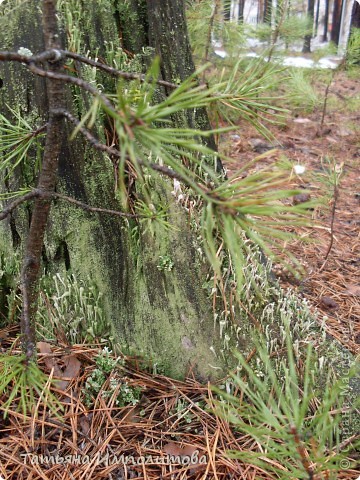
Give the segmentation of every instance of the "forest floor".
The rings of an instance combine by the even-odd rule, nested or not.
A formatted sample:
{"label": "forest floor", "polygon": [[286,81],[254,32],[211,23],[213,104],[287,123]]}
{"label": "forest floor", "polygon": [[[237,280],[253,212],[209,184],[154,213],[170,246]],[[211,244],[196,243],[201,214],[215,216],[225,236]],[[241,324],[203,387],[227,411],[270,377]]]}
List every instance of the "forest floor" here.
{"label": "forest floor", "polygon": [[[269,127],[278,142],[267,142],[259,136],[254,128],[244,123],[239,125],[238,135],[229,134],[225,151],[235,161],[227,166],[230,174],[255,156],[271,150],[269,156],[261,161],[262,166],[284,156],[295,165],[305,166],[305,174],[299,175],[293,174],[289,180],[289,188],[304,189],[303,198],[296,197],[293,202],[322,199],[312,212],[313,224],[308,228],[288,228],[299,235],[297,239],[286,244],[286,248],[296,257],[304,269],[299,280],[279,265],[275,265],[274,270],[283,287],[290,287],[308,300],[311,307],[318,312],[318,318],[329,334],[336,338],[354,353],[359,352],[360,346],[360,127],[360,80],[350,78],[341,71],[335,77],[329,91],[328,104],[322,127],[321,122],[323,111],[322,105],[310,113],[292,112],[288,117],[285,125]],[[334,184],[334,170],[342,172],[335,193]],[[325,91],[324,85],[320,84],[318,89]]]}
{"label": "forest floor", "polygon": [[[300,457],[288,459],[289,448],[277,430],[273,433],[280,451],[275,457],[251,435],[246,435],[227,421],[220,413],[224,409],[212,387],[198,382],[190,375],[185,381],[177,381],[164,376],[150,373],[138,368],[137,359],[128,358],[125,366],[120,367],[115,390],[109,395],[111,380],[114,376],[114,369],[101,387],[91,405],[86,404],[84,392],[89,389],[88,380],[97,377],[99,348],[88,345],[60,346],[43,345],[40,349],[39,365],[48,375],[51,364],[63,369],[55,376],[61,379],[57,387],[51,389],[57,400],[55,404],[47,394],[43,401],[38,400],[26,414],[11,408],[6,417],[0,416],[0,479],[13,480],[85,480],[89,479],[98,480],[268,480],[302,478],[317,480],[358,480],[360,471],[350,464],[356,460],[356,453],[349,451],[341,461],[341,469],[334,478],[328,468],[335,450],[318,451],[315,439],[297,438]],[[138,403],[121,406],[117,405],[117,396],[125,384],[127,393],[137,390],[141,392]],[[9,336],[1,342],[3,348],[14,348],[14,335],[19,332],[11,331]],[[229,456],[229,450],[242,453],[243,459]],[[345,446],[351,444],[357,435],[351,435]],[[263,465],[256,465],[256,455],[261,457]],[[237,390],[234,394],[241,400],[243,393]],[[317,408],[315,403],[309,407],[313,414]],[[49,354],[41,354],[48,348]],[[64,408],[60,413],[59,404]]]}
{"label": "forest floor", "polygon": [[[67,379],[54,391],[64,407],[61,419],[48,411],[47,401],[36,404],[30,415],[10,410],[6,418],[0,417],[0,479],[94,479],[123,480],[136,478],[146,480],[242,480],[290,478],[284,467],[271,458],[253,438],[242,434],[213,412],[215,401],[212,389],[191,378],[181,382],[139,370],[134,362],[123,369],[118,385],[141,390],[139,404],[117,407],[116,400],[119,389],[107,396],[110,379],[105,382],[91,408],[83,403],[82,392],[88,388],[87,381],[97,369],[96,357],[100,348],[81,345],[70,347],[51,346],[51,354],[40,354],[40,366],[49,373],[49,361],[57,364]],[[261,162],[270,162],[283,154],[295,165],[303,165],[306,169],[303,175],[293,174],[289,179],[289,186],[296,186],[308,191],[313,200],[327,194],[327,199],[312,211],[313,226],[295,229],[300,237],[285,246],[300,260],[304,270],[301,278],[296,278],[277,265],[273,268],[284,287],[291,287],[308,300],[329,333],[355,353],[359,347],[360,295],[360,123],[359,80],[349,79],[339,72],[332,86],[332,97],[321,132],[320,127],[322,112],[321,107],[307,114],[291,114],[283,127],[270,127],[281,146]],[[226,148],[235,163],[226,167],[231,171],[259,154],[273,149],[273,145],[261,138],[251,127],[240,124],[238,132],[228,134]],[[245,460],[230,458],[226,452],[230,449],[243,453],[260,452],[265,461],[279,469],[279,475],[275,476]],[[0,333],[0,345],[3,351],[18,346],[17,329]],[[349,463],[337,476],[338,480],[359,479],[359,470],[352,470]],[[329,180],[328,170],[342,169],[336,196]],[[313,475],[303,456],[306,478],[330,478],[327,471]],[[169,461],[169,455],[186,462]],[[192,457],[199,463],[185,464]],[[302,446],[304,456],[308,454]]]}

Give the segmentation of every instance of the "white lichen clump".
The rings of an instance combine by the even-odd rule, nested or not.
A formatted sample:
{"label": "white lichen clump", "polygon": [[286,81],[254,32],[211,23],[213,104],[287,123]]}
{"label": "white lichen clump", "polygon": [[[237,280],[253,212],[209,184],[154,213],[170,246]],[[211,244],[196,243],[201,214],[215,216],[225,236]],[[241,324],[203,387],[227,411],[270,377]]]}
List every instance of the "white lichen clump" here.
{"label": "white lichen clump", "polygon": [[33,55],[32,51],[29,49],[25,47],[20,47],[17,52],[20,56],[21,55],[28,57],[32,57]]}

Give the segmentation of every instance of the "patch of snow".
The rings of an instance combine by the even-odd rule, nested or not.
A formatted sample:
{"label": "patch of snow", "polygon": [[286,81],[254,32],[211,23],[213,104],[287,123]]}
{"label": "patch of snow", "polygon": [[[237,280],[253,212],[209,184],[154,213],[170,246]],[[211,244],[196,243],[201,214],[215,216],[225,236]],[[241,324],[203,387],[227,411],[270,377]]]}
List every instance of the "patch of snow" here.
{"label": "patch of snow", "polygon": [[[298,57],[287,56],[283,57],[275,57],[272,59],[278,62],[282,65],[285,66],[301,68],[313,68],[330,69],[334,69],[338,66],[341,59],[340,57],[325,57],[316,62],[314,60],[299,56]],[[228,53],[223,49],[215,49],[214,53],[222,58],[228,57]],[[252,58],[258,58],[261,56],[254,52],[249,52],[244,56]]]}
{"label": "patch of snow", "polygon": [[224,58],[228,57],[228,53],[225,50],[221,49],[214,49],[214,53],[218,56],[222,58]]}
{"label": "patch of snow", "polygon": [[337,68],[338,64],[326,57],[323,58],[316,62],[310,59],[303,57],[286,57],[280,62],[285,66],[290,66],[304,68],[316,68],[329,69],[333,69]]}
{"label": "patch of snow", "polygon": [[339,65],[330,58],[325,57],[321,59],[320,59],[318,63],[321,68],[327,68],[334,69]]}
{"label": "patch of snow", "polygon": [[248,37],[246,40],[246,45],[250,47],[251,48],[263,46],[267,45],[265,44],[267,43],[259,40],[260,39]]}
{"label": "patch of snow", "polygon": [[286,57],[282,59],[279,59],[281,64],[285,66],[299,67],[302,68],[313,68],[314,66],[314,62],[310,59],[309,59],[302,57]]}
{"label": "patch of snow", "polygon": [[304,173],[306,169],[305,166],[301,165],[295,165],[294,168],[294,172],[299,175],[300,175]]}

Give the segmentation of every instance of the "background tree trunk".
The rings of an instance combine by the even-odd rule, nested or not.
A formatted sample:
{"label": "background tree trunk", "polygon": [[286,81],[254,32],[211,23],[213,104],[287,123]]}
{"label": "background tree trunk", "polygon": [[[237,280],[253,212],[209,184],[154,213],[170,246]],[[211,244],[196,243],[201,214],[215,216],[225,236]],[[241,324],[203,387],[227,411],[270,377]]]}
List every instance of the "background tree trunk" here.
{"label": "background tree trunk", "polygon": [[[70,270],[84,279],[91,278],[104,294],[105,311],[113,326],[114,333],[121,348],[149,358],[164,367],[169,374],[178,377],[183,376],[189,367],[200,377],[225,374],[225,361],[221,355],[214,355],[213,351],[220,352],[222,346],[218,327],[214,328],[213,313],[206,291],[202,287],[206,272],[195,252],[196,234],[190,230],[187,214],[170,199],[169,220],[177,230],[169,232],[159,228],[153,238],[133,220],[128,225],[116,218],[102,215],[91,215],[59,201],[54,201],[51,220],[46,233],[43,255],[43,267],[49,272]],[[90,52],[110,63],[110,56],[119,43],[132,54],[142,51],[142,47],[151,47],[161,58],[161,72],[164,80],[182,80],[194,71],[187,37],[183,2],[179,0],[132,0],[128,2],[107,0],[83,2],[69,0],[67,6],[74,9],[74,26],[80,42],[80,53]],[[63,138],[59,162],[59,180],[58,191],[69,194],[88,204],[108,208],[120,208],[113,196],[114,185],[112,167],[104,157],[89,147],[79,137],[70,143]],[[6,105],[18,106],[24,118],[35,119],[40,126],[47,117],[48,107],[43,80],[32,76],[20,65],[1,63],[0,76],[4,83],[0,93],[0,106],[3,113],[11,117]],[[35,53],[43,50],[40,3],[36,0],[14,11],[9,17],[6,31],[0,31],[1,49],[16,50],[25,46]],[[12,216],[6,224],[2,221],[0,247],[23,251],[31,208],[27,205]],[[77,97],[67,88],[66,107],[79,117],[84,114],[90,103],[88,96],[77,92]],[[205,110],[198,109],[177,120],[201,128],[208,128],[209,124]],[[7,189],[14,190],[33,172],[29,161],[10,182]],[[155,194],[165,200],[170,198],[171,183],[157,177]],[[159,256],[170,255],[174,265],[170,272],[158,270]],[[69,42],[69,30],[62,29],[62,43]],[[98,72],[97,81],[105,86],[110,83]],[[75,11],[81,9],[81,14],[76,18]],[[103,129],[98,125],[99,136]]]}
{"label": "background tree trunk", "polygon": [[350,52],[349,49],[350,43],[352,36],[360,33],[360,4],[356,1],[354,1],[351,12],[350,26],[349,31],[347,46],[346,57],[347,61],[349,61],[353,64],[360,65],[360,48],[356,48],[353,52],[354,47],[350,48]]}
{"label": "background tree trunk", "polygon": [[310,53],[311,51],[311,41],[313,32],[314,14],[315,1],[313,0],[308,0],[307,13],[308,20],[309,24],[309,28],[311,24],[311,33],[310,33],[304,37],[304,43],[302,52],[305,53]]}
{"label": "background tree trunk", "polygon": [[239,0],[238,7],[238,21],[239,23],[243,23],[244,21],[244,14],[245,0]]}
{"label": "background tree trunk", "polygon": [[333,42],[337,45],[339,44],[339,39],[341,23],[342,10],[342,6],[343,0],[334,0],[334,6],[332,19],[331,40]]}
{"label": "background tree trunk", "polygon": [[264,22],[270,24],[271,24],[272,14],[272,0],[264,0]]}
{"label": "background tree trunk", "polygon": [[263,23],[264,19],[264,0],[259,0],[258,3],[257,20],[257,24],[262,23]]}
{"label": "background tree trunk", "polygon": [[[147,39],[147,46],[153,48],[156,55],[160,56],[161,62],[161,75],[164,80],[177,83],[184,80],[194,72],[195,68],[193,60],[187,32],[184,4],[183,0],[147,0],[147,23],[143,24],[143,28],[148,28],[148,35],[144,34]],[[206,130],[211,129],[211,126],[206,111],[203,107],[199,109],[189,110],[186,115],[187,127]],[[206,141],[207,146],[216,151],[216,145],[213,137],[211,135]],[[222,170],[221,162],[218,159],[216,167],[218,171]],[[184,119],[178,118],[179,126],[183,127]],[[140,49],[133,53],[141,53],[144,44]],[[165,94],[171,93],[165,89]]]}
{"label": "background tree trunk", "polygon": [[317,0],[316,3],[316,10],[315,19],[314,32],[314,36],[317,37],[318,33],[319,22],[320,8],[320,0]]}
{"label": "background tree trunk", "polygon": [[231,19],[231,7],[232,1],[230,0],[224,0],[224,14],[223,12],[224,20],[226,21],[230,21]]}
{"label": "background tree trunk", "polygon": [[324,24],[324,28],[322,38],[322,42],[326,42],[328,39],[328,34],[329,16],[330,4],[330,0],[325,0],[325,5]]}
{"label": "background tree trunk", "polygon": [[360,4],[359,2],[355,0],[353,3],[352,11],[351,16],[351,20],[350,29],[355,28],[360,28]]}

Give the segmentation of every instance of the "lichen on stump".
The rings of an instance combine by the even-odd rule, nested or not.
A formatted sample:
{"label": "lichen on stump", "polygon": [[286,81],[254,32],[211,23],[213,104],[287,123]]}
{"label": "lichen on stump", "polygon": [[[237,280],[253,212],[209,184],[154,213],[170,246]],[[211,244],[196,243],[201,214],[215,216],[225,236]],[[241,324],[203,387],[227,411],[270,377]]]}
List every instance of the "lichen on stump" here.
{"label": "lichen on stump", "polygon": [[[191,369],[198,377],[205,378],[226,373],[226,363],[222,357],[214,355],[213,351],[220,351],[221,344],[218,327],[214,325],[212,308],[206,291],[202,288],[203,270],[194,260],[193,234],[188,223],[188,214],[179,206],[174,203],[171,194],[171,183],[158,176],[156,180],[166,202],[173,203],[169,213],[169,221],[175,229],[163,231],[159,226],[152,237],[139,228],[139,237],[135,242],[130,223],[102,214],[89,214],[59,200],[54,201],[47,230],[43,252],[43,266],[49,274],[69,270],[84,279],[91,277],[103,293],[105,311],[113,326],[113,334],[121,347],[149,358],[175,377],[182,377]],[[124,9],[129,8],[133,2],[113,2],[103,0],[99,2],[68,2],[64,8],[73,8],[72,24],[62,31],[64,45],[72,42],[80,47],[80,53],[107,58],[109,51],[121,47],[119,40],[125,32],[123,21],[137,22],[137,27],[131,30],[137,38],[126,44],[139,49],[144,41],[157,52],[158,46],[153,43],[158,37],[149,34],[151,18],[155,19],[160,5],[138,1],[135,13],[124,18]],[[114,195],[113,167],[109,160],[85,144],[81,137],[69,141],[71,129],[68,125],[67,136],[63,138],[59,167],[59,179],[57,191],[71,195],[90,205],[116,209],[120,206]],[[1,63],[0,72],[4,85],[0,92],[1,111],[11,118],[11,113],[7,105],[18,108],[22,115],[36,125],[46,122],[48,104],[44,93],[44,80],[32,76],[19,64]],[[40,2],[35,1],[15,10],[9,16],[7,29],[0,32],[1,48],[16,51],[23,46],[35,53],[43,51]],[[30,204],[19,209],[11,218],[0,225],[7,243],[14,250],[23,251],[31,208]],[[90,104],[86,95],[81,97],[74,89],[67,88],[67,109],[75,115],[83,115]],[[22,184],[25,174],[29,176],[29,163],[18,169],[17,175],[5,188],[11,189]],[[173,262],[171,270],[158,268],[160,256],[170,256]],[[181,80],[191,73],[191,65],[176,76]],[[184,59],[190,55],[189,46],[185,43]],[[96,125],[98,136],[102,134],[102,125]],[[201,121],[207,120],[204,112],[200,112]],[[21,240],[15,246],[14,233]],[[100,72],[98,80],[105,80]],[[177,65],[172,65],[172,74]],[[166,58],[162,57],[163,66]]]}

